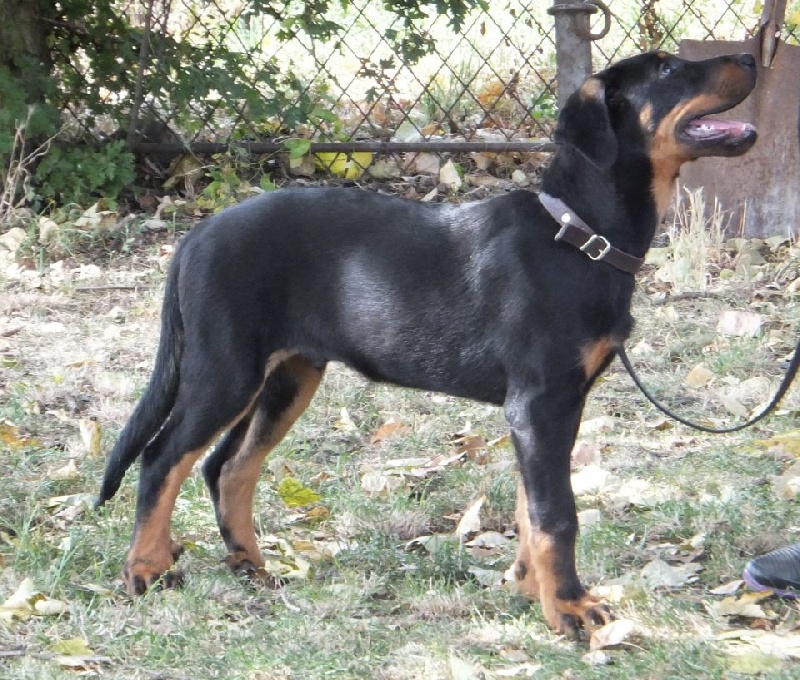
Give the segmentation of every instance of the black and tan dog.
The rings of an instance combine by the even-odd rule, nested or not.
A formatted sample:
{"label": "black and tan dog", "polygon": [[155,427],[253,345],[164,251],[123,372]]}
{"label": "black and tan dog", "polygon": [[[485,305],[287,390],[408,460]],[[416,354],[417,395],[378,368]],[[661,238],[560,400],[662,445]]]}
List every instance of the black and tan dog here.
{"label": "black and tan dog", "polygon": [[253,496],[262,461],[308,405],[329,361],[339,361],[374,379],[503,405],[522,474],[516,508],[521,541],[515,569],[522,593],[541,601],[545,618],[553,628],[572,633],[610,620],[610,611],[581,585],[575,567],[576,511],[570,484],[570,457],[586,394],[631,330],[630,306],[635,272],[651,242],[682,163],[702,156],[743,154],[756,141],[753,126],[704,117],[734,107],[754,88],[756,68],[747,54],[690,63],[664,53],[650,53],[624,60],[591,78],[567,101],[555,133],[559,148],[543,178],[542,195],[519,190],[482,202],[458,205],[421,203],[354,189],[320,188],[280,190],[242,203],[198,224],[179,246],[167,280],[158,353],[151,382],[109,457],[99,504],[114,496],[128,467],[142,454],[135,528],[123,576],[129,592],[139,594],[153,584],[176,585],[181,573],[173,567],[181,546],[170,537],[171,514],[182,483],[192,467],[221,433],[227,433],[202,465],[231,568],[257,573],[264,564],[253,528]]}

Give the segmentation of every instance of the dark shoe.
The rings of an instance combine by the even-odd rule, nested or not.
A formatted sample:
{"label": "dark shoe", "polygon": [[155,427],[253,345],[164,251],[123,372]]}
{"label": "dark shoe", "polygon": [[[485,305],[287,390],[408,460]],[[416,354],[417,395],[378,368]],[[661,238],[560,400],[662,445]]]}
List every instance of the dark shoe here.
{"label": "dark shoe", "polygon": [[743,574],[744,581],[752,588],[759,591],[774,590],[777,596],[789,598],[794,598],[800,595],[800,543],[780,548],[755,558],[746,565]]}

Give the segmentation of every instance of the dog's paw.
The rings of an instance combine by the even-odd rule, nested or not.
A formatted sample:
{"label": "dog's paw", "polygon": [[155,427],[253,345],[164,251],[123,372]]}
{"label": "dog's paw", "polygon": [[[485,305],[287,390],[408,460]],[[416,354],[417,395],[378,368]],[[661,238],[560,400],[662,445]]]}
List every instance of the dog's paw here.
{"label": "dog's paw", "polygon": [[180,587],[184,581],[184,575],[181,570],[170,565],[164,569],[156,567],[148,561],[139,559],[134,561],[129,561],[124,568],[123,577],[127,593],[132,596],[142,595],[152,588],[158,589],[163,588],[167,589]]}
{"label": "dog's paw", "polygon": [[587,593],[582,597],[576,600],[555,600],[555,615],[548,617],[548,623],[558,632],[575,639],[581,638],[585,634],[589,635],[595,630],[613,621],[614,616],[607,604],[601,600]]}
{"label": "dog's paw", "polygon": [[222,562],[237,575],[243,575],[247,576],[263,567],[263,560],[259,559],[252,559],[244,550],[237,550],[226,555]]}
{"label": "dog's paw", "polygon": [[265,569],[263,559],[253,560],[243,551],[234,551],[226,556],[223,561],[235,574],[245,577],[255,585],[264,586],[273,589],[278,587],[282,584],[279,578],[271,574]]}

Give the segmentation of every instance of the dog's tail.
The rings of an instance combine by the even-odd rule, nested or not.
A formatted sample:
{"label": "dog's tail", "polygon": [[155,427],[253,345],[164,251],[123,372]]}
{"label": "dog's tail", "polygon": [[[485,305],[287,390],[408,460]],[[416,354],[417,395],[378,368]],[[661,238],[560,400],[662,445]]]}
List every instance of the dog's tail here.
{"label": "dog's tail", "polygon": [[108,458],[99,496],[96,502],[97,507],[101,506],[116,494],[127,470],[139,456],[144,448],[158,433],[168,418],[174,405],[179,383],[179,364],[183,348],[184,334],[178,294],[178,281],[180,249],[173,258],[167,279],[161,316],[161,333],[153,372],[148,385],[129,420],[120,435]]}

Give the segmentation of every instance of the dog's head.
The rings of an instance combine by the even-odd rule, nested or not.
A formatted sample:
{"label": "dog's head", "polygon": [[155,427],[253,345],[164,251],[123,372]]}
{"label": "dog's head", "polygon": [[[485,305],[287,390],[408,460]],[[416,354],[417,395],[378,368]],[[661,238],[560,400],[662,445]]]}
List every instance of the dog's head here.
{"label": "dog's head", "polygon": [[705,156],[736,156],[745,153],[756,141],[756,130],[752,125],[723,119],[715,116],[736,106],[753,90],[756,80],[756,65],[752,55],[723,56],[703,61],[687,61],[663,52],[651,52],[621,61],[587,80],[568,100],[561,113],[555,137],[557,142],[572,145],[598,168],[609,169],[625,154],[645,155],[650,158],[656,195],[676,177],[683,163]]}

